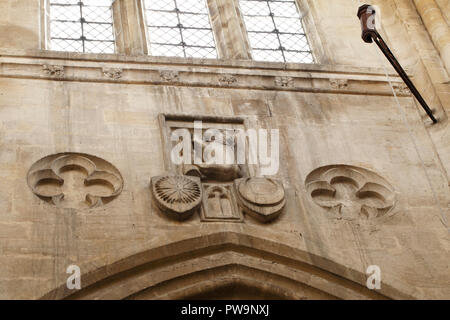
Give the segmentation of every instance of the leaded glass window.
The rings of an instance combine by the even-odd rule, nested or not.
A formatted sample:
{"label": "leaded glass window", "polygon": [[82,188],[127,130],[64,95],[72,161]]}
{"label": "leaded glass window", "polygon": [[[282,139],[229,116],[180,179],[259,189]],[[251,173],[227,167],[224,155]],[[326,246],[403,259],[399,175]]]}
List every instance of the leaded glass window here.
{"label": "leaded glass window", "polygon": [[300,12],[294,0],[240,0],[240,6],[244,19],[252,51],[253,59],[263,61],[288,62],[305,63],[313,63],[313,58],[310,46],[303,27]]}
{"label": "leaded glass window", "polygon": [[146,13],[150,50],[151,54],[157,56],[170,56],[187,57],[210,58],[217,58],[215,42],[208,12],[206,0],[145,0],[144,2]]}
{"label": "leaded glass window", "polygon": [[111,0],[49,0],[50,6],[50,50],[89,53],[115,53],[115,46]]}

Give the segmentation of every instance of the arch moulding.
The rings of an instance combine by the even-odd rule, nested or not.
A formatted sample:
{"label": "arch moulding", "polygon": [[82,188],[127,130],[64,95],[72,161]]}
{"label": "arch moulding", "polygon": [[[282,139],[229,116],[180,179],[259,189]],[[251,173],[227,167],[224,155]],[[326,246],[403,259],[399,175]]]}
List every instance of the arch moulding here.
{"label": "arch moulding", "polygon": [[41,299],[187,299],[207,297],[227,298],[251,298],[247,293],[251,292],[259,298],[284,299],[405,299],[412,298],[383,282],[381,291],[373,291],[365,288],[366,275],[360,272],[289,246],[260,238],[233,232],[222,232],[209,235],[192,238],[141,252],[97,269],[81,276],[82,289],[74,292],[68,289],[65,283],[41,297]]}

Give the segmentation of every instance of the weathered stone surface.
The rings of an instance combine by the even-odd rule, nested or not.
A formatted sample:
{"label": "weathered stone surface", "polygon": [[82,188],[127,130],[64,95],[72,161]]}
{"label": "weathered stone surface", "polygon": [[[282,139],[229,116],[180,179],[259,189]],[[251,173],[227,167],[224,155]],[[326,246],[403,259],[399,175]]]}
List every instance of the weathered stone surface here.
{"label": "weathered stone surface", "polygon": [[[382,9],[383,35],[439,118],[439,124],[430,126],[419,106],[374,47],[361,42],[356,1],[298,0],[318,63],[313,65],[253,62],[236,1],[208,0],[220,59],[214,60],[148,56],[138,0],[115,0],[117,55],[65,53],[45,51],[46,19],[40,10],[44,0],[1,0],[0,9],[0,299],[72,298],[113,299],[203,298],[206,292],[215,292],[209,297],[320,299],[450,299],[449,251],[450,155],[450,128],[448,124],[450,93],[447,70],[441,57],[449,43],[439,37],[443,29],[432,35],[434,19],[421,20],[423,10],[413,4],[427,1],[373,1]],[[236,175],[223,174],[224,167],[200,168],[198,182],[202,196],[187,220],[169,219],[159,208],[150,188],[150,177],[190,174],[167,159],[168,133],[175,128],[187,128],[196,119],[213,128],[280,129],[280,171],[271,178],[284,186],[284,209],[271,223],[263,223],[242,213],[234,180],[257,177],[258,166],[247,166]],[[124,182],[119,195],[105,205],[59,205],[39,198],[28,185],[27,176],[35,161],[57,154],[90,154],[114,166]],[[336,204],[352,204],[346,219],[335,219],[332,209],[317,200],[318,190],[331,190],[328,200],[338,201],[329,186],[351,191]],[[377,192],[387,201],[374,207],[378,216],[360,220],[362,204]],[[67,289],[67,267],[74,264],[81,268],[82,291]],[[374,264],[381,268],[381,290],[366,289],[367,267]],[[377,189],[356,190],[353,170],[368,176]],[[256,202],[255,217],[261,205],[272,205],[280,200],[275,189],[266,202],[246,195],[249,204]],[[329,167],[345,169],[328,179]],[[239,291],[227,291],[233,280]],[[399,107],[391,88],[391,83],[398,96]],[[446,1],[434,0],[442,8]],[[439,41],[440,52],[432,41]],[[161,113],[167,115],[162,126]]]}

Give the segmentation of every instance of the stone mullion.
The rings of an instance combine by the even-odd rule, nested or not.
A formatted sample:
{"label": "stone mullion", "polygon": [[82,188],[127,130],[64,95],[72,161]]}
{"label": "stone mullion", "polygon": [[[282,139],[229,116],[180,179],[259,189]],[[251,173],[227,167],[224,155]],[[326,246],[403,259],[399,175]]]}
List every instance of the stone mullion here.
{"label": "stone mullion", "polygon": [[48,0],[40,0],[40,12],[41,16],[40,23],[41,21],[40,28],[40,44],[39,49],[44,50],[48,50],[50,47],[50,37],[49,30],[50,32],[49,23],[50,23],[49,18],[49,4]]}
{"label": "stone mullion", "polygon": [[116,45],[117,53],[129,55],[141,55],[149,53],[146,40],[145,23],[144,14],[141,0],[115,0],[113,3],[113,9],[114,23],[116,38]]}
{"label": "stone mullion", "polygon": [[249,43],[241,14],[240,15],[238,0],[208,0],[208,5],[210,12],[212,26],[215,37],[218,54],[220,59],[251,59],[251,52]]}

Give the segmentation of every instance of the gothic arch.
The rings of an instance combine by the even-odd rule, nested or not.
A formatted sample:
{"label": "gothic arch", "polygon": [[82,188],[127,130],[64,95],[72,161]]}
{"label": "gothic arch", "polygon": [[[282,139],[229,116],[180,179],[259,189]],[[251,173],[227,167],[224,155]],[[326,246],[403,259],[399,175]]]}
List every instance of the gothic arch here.
{"label": "gothic arch", "polygon": [[377,292],[369,290],[364,286],[366,275],[324,259],[282,244],[239,233],[223,232],[189,239],[142,252],[82,275],[81,279],[83,288],[75,293],[67,289],[65,284],[43,296],[42,299],[186,299],[208,297],[227,298],[249,298],[247,292],[256,292],[258,298],[283,299],[371,299],[411,298],[386,284],[382,284],[382,290]]}

